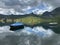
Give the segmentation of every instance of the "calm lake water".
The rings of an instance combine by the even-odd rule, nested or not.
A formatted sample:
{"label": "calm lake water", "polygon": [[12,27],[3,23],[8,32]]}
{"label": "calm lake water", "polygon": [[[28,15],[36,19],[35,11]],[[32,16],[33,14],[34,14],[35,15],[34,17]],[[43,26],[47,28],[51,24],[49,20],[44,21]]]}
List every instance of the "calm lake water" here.
{"label": "calm lake water", "polygon": [[[11,28],[8,26],[4,26],[0,27],[0,45],[60,45],[60,34],[56,34],[58,33],[59,33],[60,27],[60,25],[56,24],[58,23],[50,23],[48,24],[44,24],[40,26],[37,26],[32,28],[30,27],[26,27],[25,25],[24,29],[19,30],[15,31],[10,31],[9,29]],[[54,30],[58,30],[57,33],[55,33],[56,31],[54,33]]]}

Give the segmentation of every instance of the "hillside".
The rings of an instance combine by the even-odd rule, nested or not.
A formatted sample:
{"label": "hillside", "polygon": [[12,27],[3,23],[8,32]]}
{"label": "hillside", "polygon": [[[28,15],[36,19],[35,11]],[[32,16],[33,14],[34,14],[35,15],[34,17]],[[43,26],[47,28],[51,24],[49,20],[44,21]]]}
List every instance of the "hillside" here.
{"label": "hillside", "polygon": [[6,15],[0,14],[0,26],[5,25],[10,25],[12,23],[17,22],[21,22],[25,24],[26,25],[30,25],[31,26],[36,25],[40,25],[41,23],[45,23],[56,22],[60,24],[60,20],[59,22],[60,18],[60,8],[57,8],[52,11],[50,12],[47,11],[42,14],[43,15],[37,15],[32,13],[30,14],[20,15],[16,15],[10,14],[12,15]]}

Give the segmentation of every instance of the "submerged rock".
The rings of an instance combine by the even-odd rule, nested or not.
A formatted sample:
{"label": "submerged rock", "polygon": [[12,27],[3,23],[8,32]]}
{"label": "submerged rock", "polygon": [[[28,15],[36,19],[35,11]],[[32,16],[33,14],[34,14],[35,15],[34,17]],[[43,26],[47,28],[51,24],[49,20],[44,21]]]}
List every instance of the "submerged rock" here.
{"label": "submerged rock", "polygon": [[25,28],[24,27],[23,23],[18,22],[10,25],[10,30],[15,31],[21,29]]}

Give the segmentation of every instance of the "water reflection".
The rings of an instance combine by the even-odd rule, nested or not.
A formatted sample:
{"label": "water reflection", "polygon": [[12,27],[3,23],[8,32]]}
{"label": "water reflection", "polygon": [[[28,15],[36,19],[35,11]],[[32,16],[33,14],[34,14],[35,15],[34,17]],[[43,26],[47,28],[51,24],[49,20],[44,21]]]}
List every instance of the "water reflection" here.
{"label": "water reflection", "polygon": [[[42,24],[40,25],[42,26],[32,27],[34,28],[28,27],[24,27],[26,28],[16,31],[10,31],[9,28],[11,27],[7,26],[0,27],[0,44],[3,45],[60,45],[60,34],[58,33],[60,33],[59,29],[60,31],[60,25],[56,23],[55,24],[53,23],[44,23]],[[55,32],[55,33],[54,34],[54,32]],[[59,32],[58,32],[58,31],[59,31]]]}
{"label": "water reflection", "polygon": [[42,23],[42,27],[45,29],[50,29],[54,32],[58,34],[60,34],[60,24],[53,22],[55,23]]}

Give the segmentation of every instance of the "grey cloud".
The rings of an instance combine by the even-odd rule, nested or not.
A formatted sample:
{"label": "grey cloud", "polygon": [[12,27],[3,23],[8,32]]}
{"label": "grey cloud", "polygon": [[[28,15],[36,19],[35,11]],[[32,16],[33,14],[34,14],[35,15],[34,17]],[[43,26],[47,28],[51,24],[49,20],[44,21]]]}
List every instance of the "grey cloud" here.
{"label": "grey cloud", "polygon": [[15,11],[24,13],[27,9],[25,11],[21,9],[24,9],[28,7],[29,5],[31,8],[36,7],[40,4],[41,0],[0,0],[1,3],[0,8],[2,8],[7,9],[5,8],[10,9],[14,9]]}
{"label": "grey cloud", "polygon": [[[39,4],[41,7],[41,3],[42,3],[52,6],[53,8],[60,7],[60,0],[0,0],[0,8],[9,9],[14,9],[16,13],[17,12],[24,13],[29,9],[26,8],[30,6],[32,8],[37,7]],[[25,9],[27,10],[22,10]]]}
{"label": "grey cloud", "polygon": [[60,7],[60,0],[41,0],[44,2],[51,5],[55,8]]}
{"label": "grey cloud", "polygon": [[5,1],[5,5],[10,6],[19,5],[19,1],[17,0],[8,0],[10,1]]}

